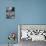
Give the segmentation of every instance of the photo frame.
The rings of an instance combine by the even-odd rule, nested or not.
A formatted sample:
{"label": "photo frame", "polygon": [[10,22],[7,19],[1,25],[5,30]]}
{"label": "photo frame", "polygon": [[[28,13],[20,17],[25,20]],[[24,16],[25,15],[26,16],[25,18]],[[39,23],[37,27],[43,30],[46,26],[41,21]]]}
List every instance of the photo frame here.
{"label": "photo frame", "polygon": [[6,7],[6,18],[9,19],[15,19],[15,7]]}
{"label": "photo frame", "polygon": [[[32,24],[21,24],[19,25],[18,26],[18,33],[19,35],[18,36],[20,40],[18,41],[24,40],[25,38],[25,40],[38,41],[46,41],[46,25],[42,24],[41,25],[39,24],[34,24],[36,25]],[[27,30],[28,30],[28,31],[27,32]]]}

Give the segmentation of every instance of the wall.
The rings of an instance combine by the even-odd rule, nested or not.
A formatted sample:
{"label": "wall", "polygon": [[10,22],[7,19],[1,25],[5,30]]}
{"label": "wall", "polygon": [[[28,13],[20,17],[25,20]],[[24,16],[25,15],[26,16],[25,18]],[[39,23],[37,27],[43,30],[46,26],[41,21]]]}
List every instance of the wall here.
{"label": "wall", "polygon": [[45,22],[46,16],[46,0],[16,0],[16,16],[19,17],[18,21],[19,19],[18,23],[21,24],[19,23],[24,24],[46,24],[46,20]]}
{"label": "wall", "polygon": [[[8,1],[10,0],[3,0],[5,1],[1,0],[0,1],[0,44],[3,44],[8,43],[8,34],[11,32],[16,32],[17,35],[17,23],[16,25],[17,21],[16,19],[6,19],[6,7],[11,6],[17,7],[15,5],[15,1],[14,0]],[[17,38],[16,41],[17,43]]]}
{"label": "wall", "polygon": [[[11,32],[18,32],[17,29],[17,24],[46,24],[46,0],[11,0],[11,4],[9,4],[9,0],[3,0],[5,1],[1,0],[0,1],[0,45],[1,43],[5,44],[3,43],[8,43],[8,41],[7,37],[9,33],[9,32],[13,31]],[[5,11],[7,6],[12,6],[10,5],[15,6],[16,10],[15,15],[16,13],[16,19],[8,19],[4,18],[6,17]],[[17,42],[17,41],[16,40],[16,42]]]}

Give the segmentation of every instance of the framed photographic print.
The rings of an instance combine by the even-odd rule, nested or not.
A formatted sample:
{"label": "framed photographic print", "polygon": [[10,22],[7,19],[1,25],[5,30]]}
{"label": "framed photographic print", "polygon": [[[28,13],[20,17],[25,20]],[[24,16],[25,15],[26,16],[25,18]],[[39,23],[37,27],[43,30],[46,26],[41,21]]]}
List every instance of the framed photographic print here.
{"label": "framed photographic print", "polygon": [[6,10],[6,18],[9,19],[14,19],[15,17],[15,7],[7,7]]}
{"label": "framed photographic print", "polygon": [[[20,35],[18,35],[19,39],[20,39],[19,41],[21,41],[21,40],[31,40],[31,41],[46,41],[46,25],[37,25],[36,24],[34,25],[33,24],[31,25],[31,24],[20,24],[20,25],[18,25],[18,34],[20,34]],[[20,37],[19,37],[20,36]]]}

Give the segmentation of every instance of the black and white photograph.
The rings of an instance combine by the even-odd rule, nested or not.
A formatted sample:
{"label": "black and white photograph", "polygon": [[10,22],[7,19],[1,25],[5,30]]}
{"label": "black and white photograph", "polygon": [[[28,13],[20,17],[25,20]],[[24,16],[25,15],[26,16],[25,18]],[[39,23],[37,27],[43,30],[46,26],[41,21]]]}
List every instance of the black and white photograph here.
{"label": "black and white photograph", "polygon": [[6,10],[6,18],[9,19],[14,19],[15,17],[15,7],[7,7]]}
{"label": "black and white photograph", "polygon": [[18,25],[18,32],[19,36],[18,34],[20,46],[32,46],[30,45],[34,46],[34,44],[37,45],[39,44],[39,46],[40,46],[40,44],[40,42],[42,46],[44,42],[45,44],[46,42],[46,25],[37,25],[25,24],[22,24]]}

